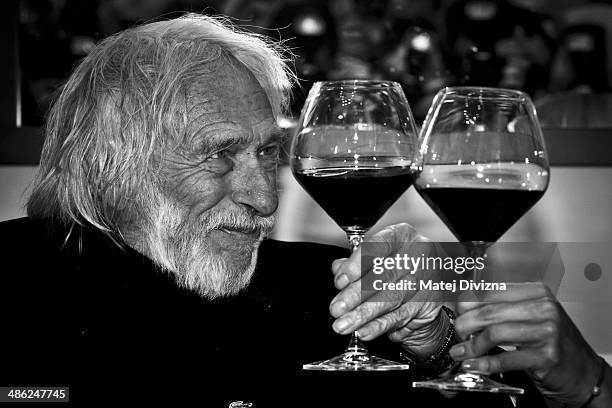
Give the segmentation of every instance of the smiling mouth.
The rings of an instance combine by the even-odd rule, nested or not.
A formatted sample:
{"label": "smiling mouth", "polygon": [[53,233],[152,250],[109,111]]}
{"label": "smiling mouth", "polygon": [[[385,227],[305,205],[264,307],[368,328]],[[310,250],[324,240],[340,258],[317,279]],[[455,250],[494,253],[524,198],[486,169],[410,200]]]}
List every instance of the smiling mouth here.
{"label": "smiling mouth", "polygon": [[260,233],[260,229],[246,229],[226,228],[217,228],[218,230],[235,237],[242,237],[246,236],[254,239],[259,237]]}

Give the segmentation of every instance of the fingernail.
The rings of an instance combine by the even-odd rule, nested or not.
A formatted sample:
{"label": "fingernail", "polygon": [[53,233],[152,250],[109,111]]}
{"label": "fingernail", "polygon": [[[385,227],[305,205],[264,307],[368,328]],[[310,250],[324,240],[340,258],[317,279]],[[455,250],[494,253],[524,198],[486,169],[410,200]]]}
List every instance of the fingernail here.
{"label": "fingernail", "polygon": [[371,333],[370,332],[368,329],[362,329],[358,331],[357,330],[356,334],[359,339],[366,340]]}
{"label": "fingernail", "polygon": [[454,345],[449,351],[449,355],[450,353],[451,357],[456,358],[463,356],[465,353],[465,346],[463,345]]}
{"label": "fingernail", "polygon": [[339,258],[341,259],[337,259],[332,262],[332,270],[334,273],[343,265],[346,260],[346,258]]}
{"label": "fingernail", "polygon": [[342,319],[337,321],[336,321],[333,326],[334,330],[339,333],[343,333],[350,325],[350,321],[347,319]]}
{"label": "fingernail", "polygon": [[349,284],[349,279],[347,275],[346,274],[342,274],[338,276],[336,280],[336,286],[338,289],[342,289]]}
{"label": "fingernail", "polygon": [[343,314],[346,308],[346,305],[344,301],[335,301],[335,302],[331,304],[330,309],[332,315],[335,316],[339,316]]}
{"label": "fingernail", "polygon": [[462,362],[462,368],[465,370],[475,370],[478,366],[476,361],[474,360],[467,360]]}

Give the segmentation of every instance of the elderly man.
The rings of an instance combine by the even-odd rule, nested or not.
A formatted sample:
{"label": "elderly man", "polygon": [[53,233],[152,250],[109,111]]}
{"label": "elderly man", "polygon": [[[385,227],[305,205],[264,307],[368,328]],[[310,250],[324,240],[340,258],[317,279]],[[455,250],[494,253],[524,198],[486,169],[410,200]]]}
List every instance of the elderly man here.
{"label": "elderly man", "polygon": [[[70,398],[76,405],[132,401],[191,401],[203,406],[240,406],[237,401],[263,406],[366,406],[418,402],[454,406],[511,406],[508,397],[462,394],[449,399],[433,391],[411,390],[409,373],[305,373],[300,365],[337,351],[346,340],[333,332],[359,330],[366,341],[378,337],[378,351],[397,360],[400,348],[424,359],[441,348],[451,323],[435,302],[399,306],[363,306],[356,295],[358,253],[347,259],[344,249],[314,244],[286,243],[263,239],[272,228],[277,205],[276,168],[281,135],[275,121],[286,105],[292,78],[275,46],[210,17],[189,15],[179,19],[148,24],[119,33],[101,42],[73,72],[50,112],[40,170],[28,203],[28,218],[6,222],[1,226],[3,269],[0,290],[4,350],[0,372],[0,386],[70,386]],[[397,243],[419,239],[409,226],[394,226],[378,236]],[[517,374],[513,380],[528,389],[528,403],[542,403],[534,386]],[[334,299],[330,312],[338,319],[332,324],[327,303],[337,294],[328,270],[334,259],[335,284],[341,291]],[[464,353],[464,357],[483,355],[490,343]]]}

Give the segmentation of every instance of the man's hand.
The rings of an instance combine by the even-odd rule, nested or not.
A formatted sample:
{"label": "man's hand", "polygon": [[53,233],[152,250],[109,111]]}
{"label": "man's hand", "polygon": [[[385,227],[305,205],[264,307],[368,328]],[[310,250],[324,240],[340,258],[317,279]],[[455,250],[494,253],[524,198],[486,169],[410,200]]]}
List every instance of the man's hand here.
{"label": "man's hand", "polygon": [[[489,293],[482,302],[458,302],[457,307],[458,317],[455,322],[457,332],[463,339],[474,333],[478,333],[471,339],[455,345],[450,352],[454,360],[461,361],[464,369],[488,374],[514,370],[525,370],[533,379],[542,392],[549,398],[574,406],[579,406],[587,401],[600,373],[600,360],[585,340],[547,287],[541,283],[526,283],[522,284],[508,284],[506,291]],[[516,350],[506,351],[496,355],[484,355],[491,349],[500,345],[516,346]],[[610,397],[609,390],[607,396],[603,394],[597,397],[598,403]]]}
{"label": "man's hand", "polygon": [[[396,296],[385,296],[377,293],[368,298],[364,298],[361,288],[362,279],[361,262],[361,249],[357,249],[350,257],[335,260],[332,265],[335,284],[340,291],[330,304],[330,312],[336,319],[333,325],[334,330],[341,334],[348,334],[357,331],[360,338],[364,340],[371,340],[386,332],[392,341],[399,342],[407,349],[423,358],[433,353],[444,339],[448,325],[447,318],[439,318],[442,303],[417,296],[408,299],[405,293],[400,293]],[[434,251],[434,245],[429,240],[418,234],[414,228],[407,224],[399,224],[387,228],[369,238],[368,241],[384,243],[386,250],[384,256],[392,256],[396,254],[405,254],[416,257],[422,255],[424,250]],[[418,274],[412,275],[407,271],[394,271],[393,275],[397,282],[401,279],[416,280]]]}

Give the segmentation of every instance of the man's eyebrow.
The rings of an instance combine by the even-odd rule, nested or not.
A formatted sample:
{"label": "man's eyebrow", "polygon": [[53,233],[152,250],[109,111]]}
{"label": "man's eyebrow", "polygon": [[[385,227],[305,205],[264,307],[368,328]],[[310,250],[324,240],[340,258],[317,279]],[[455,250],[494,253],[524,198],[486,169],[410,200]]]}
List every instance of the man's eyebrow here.
{"label": "man's eyebrow", "polygon": [[[208,154],[220,151],[235,145],[245,145],[250,143],[254,140],[246,134],[222,135],[218,135],[213,132],[203,132],[206,136],[202,137],[199,146],[203,154]],[[283,129],[275,124],[270,126],[260,139],[259,146],[264,146],[281,142],[285,139],[286,135]]]}
{"label": "man's eyebrow", "polygon": [[219,151],[227,148],[234,145],[244,144],[248,143],[248,137],[244,136],[237,135],[229,136],[226,135],[222,136],[218,136],[210,135],[202,140],[201,145],[202,150],[206,153],[211,153]]}

